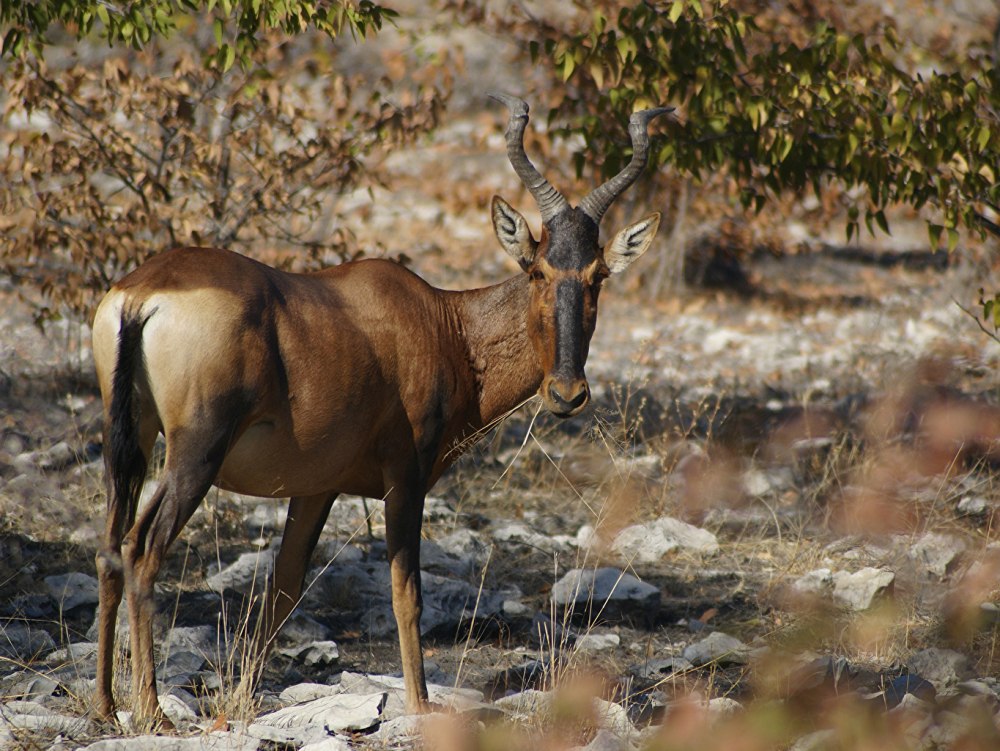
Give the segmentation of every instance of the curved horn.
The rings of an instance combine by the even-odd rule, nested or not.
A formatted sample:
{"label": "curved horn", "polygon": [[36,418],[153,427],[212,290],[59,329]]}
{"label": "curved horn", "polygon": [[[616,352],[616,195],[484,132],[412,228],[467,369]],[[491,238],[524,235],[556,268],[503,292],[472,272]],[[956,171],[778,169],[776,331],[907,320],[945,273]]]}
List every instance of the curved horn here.
{"label": "curved horn", "polygon": [[520,180],[533,196],[540,212],[544,224],[569,206],[567,200],[536,169],[526,155],[523,143],[524,131],[528,121],[528,104],[516,97],[505,94],[491,93],[489,97],[504,104],[510,112],[506,135],[508,158]]}
{"label": "curved horn", "polygon": [[605,213],[612,204],[639,176],[645,167],[648,159],[649,138],[647,132],[648,124],[659,115],[673,111],[674,107],[662,107],[636,112],[631,115],[628,128],[632,143],[633,155],[629,164],[615,176],[595,189],[580,202],[579,209],[599,225]]}

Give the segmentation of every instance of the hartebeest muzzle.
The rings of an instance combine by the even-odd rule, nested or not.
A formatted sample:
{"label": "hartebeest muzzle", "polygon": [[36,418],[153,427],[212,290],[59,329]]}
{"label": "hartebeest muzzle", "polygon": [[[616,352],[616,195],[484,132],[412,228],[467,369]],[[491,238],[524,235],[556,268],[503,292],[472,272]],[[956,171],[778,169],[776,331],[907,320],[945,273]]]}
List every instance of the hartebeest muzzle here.
{"label": "hartebeest muzzle", "polygon": [[589,404],[590,390],[587,382],[584,378],[567,381],[549,377],[543,383],[541,392],[546,408],[558,417],[571,417],[582,411]]}

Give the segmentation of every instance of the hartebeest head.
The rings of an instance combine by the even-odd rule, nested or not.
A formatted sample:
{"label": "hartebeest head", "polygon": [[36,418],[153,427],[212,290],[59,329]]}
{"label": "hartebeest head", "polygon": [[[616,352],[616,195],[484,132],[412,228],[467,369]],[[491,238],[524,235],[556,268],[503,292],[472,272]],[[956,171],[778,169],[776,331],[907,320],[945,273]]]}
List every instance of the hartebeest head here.
{"label": "hartebeest head", "polygon": [[674,108],[659,108],[633,113],[629,126],[634,156],[620,173],[588,194],[575,209],[534,167],[524,151],[523,138],[528,119],[528,105],[516,97],[500,94],[491,96],[506,105],[511,112],[506,134],[508,157],[519,178],[536,200],[543,222],[541,240],[534,239],[523,216],[497,195],[492,200],[492,215],[495,232],[505,251],[511,255],[531,278],[531,300],[528,315],[528,331],[544,374],[539,393],[548,409],[562,418],[577,414],[585,407],[591,396],[584,369],[596,322],[598,299],[603,279],[625,269],[648,249],[658,228],[660,213],[654,213],[618,232],[606,246],[599,245],[600,221],[613,202],[637,179],[647,163],[649,144],[647,123]]}

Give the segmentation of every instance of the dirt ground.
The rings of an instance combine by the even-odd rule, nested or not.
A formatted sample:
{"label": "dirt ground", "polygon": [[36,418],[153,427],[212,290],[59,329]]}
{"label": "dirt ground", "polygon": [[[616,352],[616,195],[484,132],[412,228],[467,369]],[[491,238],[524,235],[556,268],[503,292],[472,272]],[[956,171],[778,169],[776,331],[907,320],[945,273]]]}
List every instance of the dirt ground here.
{"label": "dirt ground", "polygon": [[[999,287],[993,247],[964,241],[951,256],[927,251],[921,220],[901,216],[891,237],[863,238],[863,245],[845,247],[837,225],[814,231],[789,223],[789,247],[806,238],[807,253],[749,253],[736,265],[711,246],[693,260],[706,283],[651,297],[644,285],[616,278],[607,285],[588,366],[595,402],[582,416],[562,422],[527,405],[469,451],[432,491],[443,510],[426,519],[424,538],[432,542],[460,529],[473,529],[495,545],[486,565],[466,574],[469,582],[495,591],[514,584],[524,611],[430,634],[424,645],[430,676],[481,690],[489,698],[552,682],[551,643],[543,630],[563,627],[548,598],[554,583],[574,565],[622,564],[621,557],[562,544],[500,543],[493,539],[498,524],[519,522],[548,538],[577,538],[584,526],[613,528],[670,514],[716,533],[722,550],[710,557],[679,553],[627,568],[662,591],[658,607],[567,618],[567,629],[618,635],[619,647],[574,659],[573,670],[599,674],[604,695],[626,703],[636,723],[655,721],[669,699],[691,691],[749,702],[759,693],[740,664],[687,674],[666,683],[642,667],[684,649],[711,627],[753,646],[791,645],[802,653],[839,656],[877,676],[897,674],[911,654],[927,647],[955,648],[967,657],[974,679],[998,675],[997,625],[977,610],[1000,599],[995,580],[976,583],[970,576],[997,556],[997,447],[1000,436],[1000,342],[977,324],[979,290]],[[94,618],[93,604],[64,613],[37,598],[44,577],[76,571],[91,574],[103,512],[100,412],[86,325],[62,321],[40,333],[17,289],[0,279],[0,621],[38,625],[59,644],[85,640]],[[433,139],[389,160],[394,192],[344,198],[345,217],[359,238],[377,237],[388,255],[406,251],[415,270],[433,283],[454,288],[497,282],[514,272],[491,234],[485,204],[450,213],[421,187],[420,170],[447,162],[453,191],[499,192],[534,216],[504,158],[497,111],[470,106],[474,94],[466,91]],[[212,491],[174,547],[158,588],[163,628],[219,622],[220,597],[204,587],[213,568],[271,544],[281,529],[261,519],[279,514],[279,504]],[[396,673],[400,665],[395,635],[372,636],[359,611],[312,599],[303,606],[341,648],[336,667],[310,668],[277,654],[264,673],[266,692],[303,681],[324,682],[337,672]],[[790,583],[818,568],[853,569],[868,563],[892,568],[896,576],[890,619],[866,632],[857,616],[789,598]],[[939,573],[928,573],[908,560],[906,548],[929,532],[961,540],[961,548]],[[358,529],[351,542],[374,561],[385,552],[379,525]],[[629,275],[651,278],[669,237],[667,232]],[[487,68],[489,47],[472,56],[482,40],[469,30],[465,40],[470,71]],[[963,592],[976,615],[970,621],[948,598]],[[502,86],[509,69],[497,64],[482,88]],[[221,599],[237,622],[241,599],[231,592]],[[327,528],[324,551],[345,540],[342,530]],[[968,497],[982,501],[971,514],[959,507]]]}

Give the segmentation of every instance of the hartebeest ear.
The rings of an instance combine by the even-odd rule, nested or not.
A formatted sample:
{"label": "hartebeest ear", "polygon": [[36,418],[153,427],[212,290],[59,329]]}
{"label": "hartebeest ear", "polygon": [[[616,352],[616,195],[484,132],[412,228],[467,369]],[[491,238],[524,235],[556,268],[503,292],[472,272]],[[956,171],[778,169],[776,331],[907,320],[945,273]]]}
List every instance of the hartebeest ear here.
{"label": "hartebeest ear", "polygon": [[534,258],[537,247],[537,243],[532,236],[524,217],[499,196],[494,195],[491,204],[491,211],[493,224],[496,235],[502,247],[509,255],[515,259],[523,270],[527,270]]}
{"label": "hartebeest ear", "polygon": [[618,232],[605,248],[604,259],[611,273],[616,273],[625,269],[648,249],[654,238],[662,215],[657,212]]}

